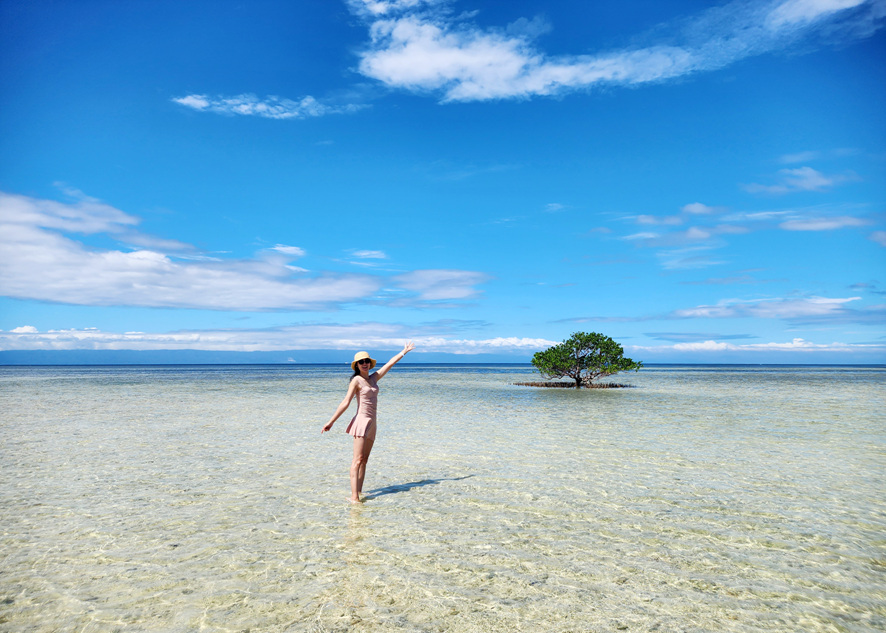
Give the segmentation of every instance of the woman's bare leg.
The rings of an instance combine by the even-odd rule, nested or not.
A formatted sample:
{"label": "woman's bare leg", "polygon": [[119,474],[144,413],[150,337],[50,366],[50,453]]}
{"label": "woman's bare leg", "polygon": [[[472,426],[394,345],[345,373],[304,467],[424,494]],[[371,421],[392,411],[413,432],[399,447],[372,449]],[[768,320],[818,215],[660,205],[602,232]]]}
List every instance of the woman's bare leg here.
{"label": "woman's bare leg", "polygon": [[354,437],[354,454],[350,472],[350,478],[352,494],[351,499],[352,502],[359,502],[365,476],[366,466],[374,441],[374,437]]}

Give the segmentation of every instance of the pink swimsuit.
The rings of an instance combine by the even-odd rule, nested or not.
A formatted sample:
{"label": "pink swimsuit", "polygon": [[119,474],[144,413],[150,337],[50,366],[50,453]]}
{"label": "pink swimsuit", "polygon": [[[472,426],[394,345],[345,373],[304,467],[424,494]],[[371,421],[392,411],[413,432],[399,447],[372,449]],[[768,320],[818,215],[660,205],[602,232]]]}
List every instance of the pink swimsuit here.
{"label": "pink swimsuit", "polygon": [[377,397],[379,391],[376,374],[371,374],[367,380],[358,375],[357,379],[359,388],[357,396],[358,407],[356,414],[352,419],[346,429],[346,433],[350,434],[355,437],[365,437],[374,438],[376,430],[376,419]]}

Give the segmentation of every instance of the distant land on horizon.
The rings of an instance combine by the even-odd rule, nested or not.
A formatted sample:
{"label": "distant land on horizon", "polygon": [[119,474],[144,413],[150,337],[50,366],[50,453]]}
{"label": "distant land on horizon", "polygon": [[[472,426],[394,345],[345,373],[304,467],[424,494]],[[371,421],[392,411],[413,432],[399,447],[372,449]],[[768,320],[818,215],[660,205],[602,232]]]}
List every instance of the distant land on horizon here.
{"label": "distant land on horizon", "polygon": [[[340,350],[311,350],[232,352],[190,350],[0,350],[0,366],[177,365],[345,365],[353,359],[353,352]],[[795,356],[785,361],[743,359],[739,360],[712,359],[708,362],[701,362],[696,358],[661,360],[643,363],[645,367],[676,365],[704,366],[833,366],[886,367],[883,363],[858,363],[835,358],[822,360],[817,356],[800,359]],[[414,355],[404,363],[410,365],[433,364],[506,364],[529,365],[532,357],[501,354],[453,354],[429,352]],[[396,350],[378,352],[369,350],[380,363],[395,354]]]}

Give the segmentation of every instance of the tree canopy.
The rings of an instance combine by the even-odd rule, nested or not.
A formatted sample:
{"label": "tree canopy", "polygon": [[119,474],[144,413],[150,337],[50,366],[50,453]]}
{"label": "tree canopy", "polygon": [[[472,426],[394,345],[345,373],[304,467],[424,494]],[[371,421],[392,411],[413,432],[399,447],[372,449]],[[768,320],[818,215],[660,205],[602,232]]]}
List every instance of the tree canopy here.
{"label": "tree canopy", "polygon": [[623,347],[611,338],[598,333],[576,332],[561,343],[535,354],[532,359],[532,364],[545,376],[549,378],[568,377],[575,381],[575,387],[588,386],[599,377],[612,375],[622,371],[638,371],[642,366],[642,362],[636,362],[629,358],[625,358]]}

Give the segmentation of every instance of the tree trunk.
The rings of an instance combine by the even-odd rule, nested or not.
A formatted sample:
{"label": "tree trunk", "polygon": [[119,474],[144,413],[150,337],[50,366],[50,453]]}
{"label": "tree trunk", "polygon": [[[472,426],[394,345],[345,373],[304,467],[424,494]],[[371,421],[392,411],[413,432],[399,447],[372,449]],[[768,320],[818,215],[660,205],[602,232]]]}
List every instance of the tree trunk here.
{"label": "tree trunk", "polygon": [[580,376],[574,378],[576,385],[575,383],[575,388],[578,389],[580,389],[581,388],[582,380]]}

